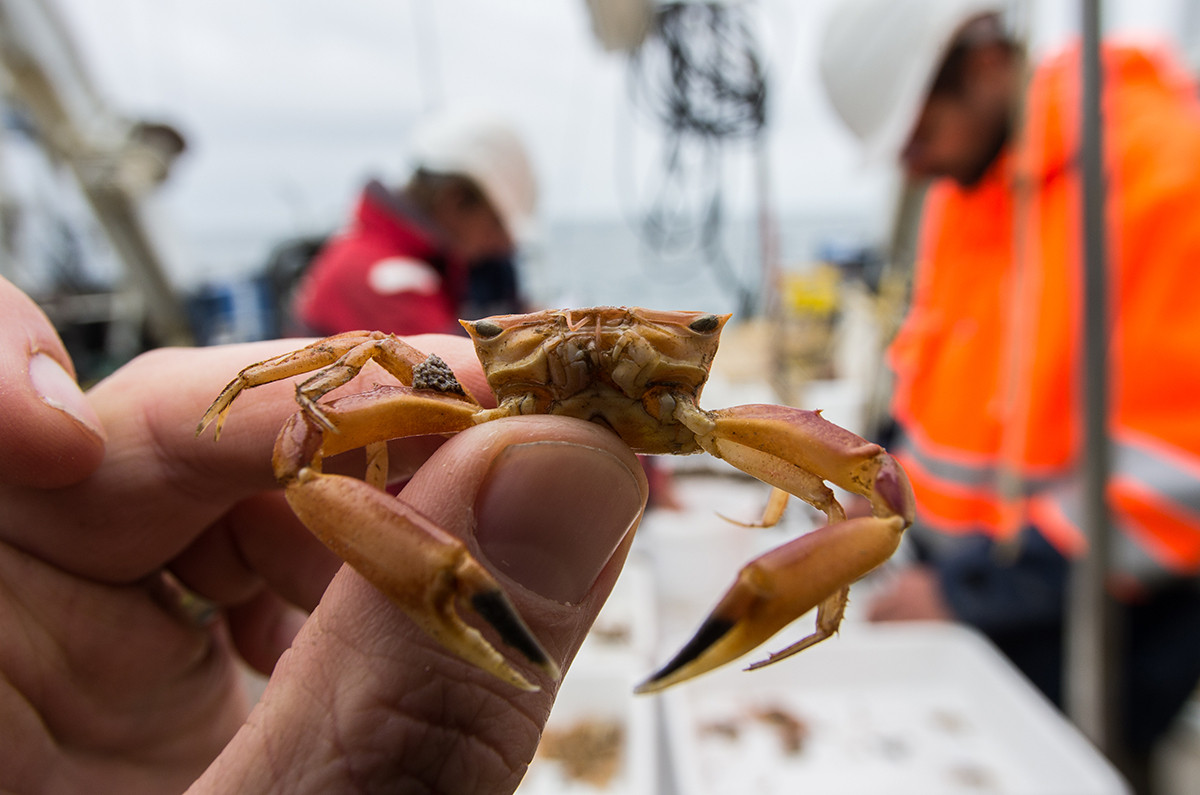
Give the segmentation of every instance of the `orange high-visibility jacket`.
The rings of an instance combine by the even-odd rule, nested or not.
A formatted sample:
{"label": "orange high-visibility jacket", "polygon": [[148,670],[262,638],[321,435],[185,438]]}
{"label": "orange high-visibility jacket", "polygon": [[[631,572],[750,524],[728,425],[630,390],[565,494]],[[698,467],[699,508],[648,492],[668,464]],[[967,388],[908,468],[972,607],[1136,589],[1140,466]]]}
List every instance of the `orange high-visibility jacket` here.
{"label": "orange high-visibility jacket", "polygon": [[[1075,48],[1041,65],[1031,82],[1020,142],[1003,155],[980,184],[966,191],[946,180],[931,186],[927,199],[911,310],[889,353],[898,378],[892,408],[904,434],[896,452],[913,480],[921,520],[946,531],[984,531],[1003,538],[1031,521],[1066,555],[1084,549],[1078,472],[1082,453],[1082,205],[1079,167],[1080,55]],[[1200,104],[1187,74],[1163,53],[1107,45],[1103,53],[1109,285],[1111,301],[1110,378],[1111,477],[1108,496],[1117,538],[1118,566],[1140,578],[1200,571]]]}

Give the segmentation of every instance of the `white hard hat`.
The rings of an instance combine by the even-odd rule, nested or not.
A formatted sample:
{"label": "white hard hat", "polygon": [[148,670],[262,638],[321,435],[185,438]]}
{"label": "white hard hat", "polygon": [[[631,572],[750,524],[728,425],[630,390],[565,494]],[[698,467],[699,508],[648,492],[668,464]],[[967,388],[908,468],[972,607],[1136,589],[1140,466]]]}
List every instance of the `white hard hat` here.
{"label": "white hard hat", "polygon": [[513,128],[497,115],[477,110],[457,110],[432,117],[420,124],[411,139],[411,155],[414,166],[435,173],[463,175],[474,181],[497,212],[508,233],[517,241],[526,237],[532,225],[537,196],[537,184],[529,156],[520,138]]}
{"label": "white hard hat", "polygon": [[970,21],[984,15],[1001,13],[1006,9],[1003,0],[836,0],[820,44],[819,69],[826,93],[839,116],[862,143],[869,159],[897,158],[914,127],[940,65],[959,31]]}

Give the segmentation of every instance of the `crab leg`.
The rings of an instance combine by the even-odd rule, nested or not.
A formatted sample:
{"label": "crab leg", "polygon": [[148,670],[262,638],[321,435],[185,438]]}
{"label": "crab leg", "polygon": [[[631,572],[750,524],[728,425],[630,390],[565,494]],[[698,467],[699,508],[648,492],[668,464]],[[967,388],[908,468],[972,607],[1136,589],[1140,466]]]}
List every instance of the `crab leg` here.
{"label": "crab leg", "polygon": [[418,435],[456,433],[475,424],[479,406],[472,401],[413,389],[402,385],[385,385],[360,393],[352,394],[322,405],[322,422],[304,411],[292,416],[278,435],[274,453],[275,476],[284,485],[296,477],[305,465],[319,470],[321,459],[361,447],[366,448],[369,469],[380,473],[372,477],[387,476],[386,446],[379,444],[380,440],[395,439]]}
{"label": "crab leg", "polygon": [[[818,607],[816,631],[754,666],[759,667],[795,654],[834,634],[840,624],[850,584],[890,558],[913,517],[913,499],[907,479],[897,463],[882,448],[820,418],[819,413],[778,406],[745,406],[716,412],[683,411],[680,419],[695,431],[704,449],[778,488],[784,489],[827,513],[830,523],[763,555],[743,567],[733,585],[677,656],[638,688],[638,692],[654,692],[713,669],[751,651],[808,610]],[[826,480],[869,499],[874,516],[846,519]]]}
{"label": "crab leg", "polygon": [[746,522],[729,517],[719,513],[717,515],[733,524],[749,528],[767,528],[775,526],[781,519],[786,510],[791,494],[785,490],[773,486],[761,519],[756,522]]}
{"label": "crab leg", "polygon": [[[327,403],[323,411],[332,431],[303,411],[292,416],[279,435],[275,452],[275,469],[292,509],[311,532],[410,616],[419,627],[457,656],[524,690],[539,688],[514,669],[480,632],[466,623],[455,609],[458,602],[468,606],[497,632],[501,640],[556,679],[559,667],[544,651],[495,580],[460,541],[408,505],[378,488],[386,476],[386,446],[369,440],[461,431],[473,424],[478,405],[459,399],[398,386],[384,386]],[[370,481],[319,472],[322,457],[366,446]]]}
{"label": "crab leg", "polygon": [[[323,422],[323,414],[316,401],[330,391],[350,381],[368,361],[374,360],[404,384],[419,382],[423,364],[431,362],[432,369],[444,368],[441,373],[449,373],[449,369],[438,357],[426,355],[394,336],[376,332],[354,331],[319,340],[299,350],[283,354],[246,367],[228,384],[205,413],[197,428],[197,435],[215,420],[215,438],[219,438],[228,412],[234,399],[244,390],[304,373],[320,371],[297,386],[297,400],[310,415]],[[464,394],[451,372],[448,378],[433,388],[445,393]]]}

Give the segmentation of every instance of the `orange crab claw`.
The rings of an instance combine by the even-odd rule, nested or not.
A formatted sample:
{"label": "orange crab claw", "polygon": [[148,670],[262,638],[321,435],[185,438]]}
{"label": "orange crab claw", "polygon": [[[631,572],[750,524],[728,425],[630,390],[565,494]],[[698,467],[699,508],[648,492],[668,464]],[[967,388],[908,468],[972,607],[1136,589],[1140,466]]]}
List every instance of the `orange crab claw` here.
{"label": "orange crab claw", "polygon": [[471,555],[465,545],[406,504],[354,477],[321,474],[305,467],[287,487],[286,498],[297,515],[318,538],[409,615],[414,622],[439,643],[468,662],[523,690],[535,691],[541,688],[514,669],[480,632],[466,623],[455,609],[460,600],[496,631],[501,640],[557,681],[560,675],[558,664],[546,653],[505,595],[499,583]]}
{"label": "orange crab claw", "polygon": [[[887,560],[896,550],[913,516],[912,490],[899,464],[879,446],[823,419],[819,413],[786,407],[752,405],[712,412],[682,412],[680,419],[694,429],[703,448],[778,488],[801,498],[828,514],[830,524],[758,557],[741,569],[736,581],[681,651],[636,690],[640,693],[655,692],[728,663],[753,650],[804,613],[818,607],[816,631],[751,667],[774,663],[826,639],[838,630],[852,583]],[[826,480],[869,499],[874,516],[847,519]],[[782,507],[776,504],[763,520],[767,525],[780,518]]]}
{"label": "orange crab claw", "polygon": [[897,548],[905,525],[900,516],[887,519],[862,517],[821,528],[768,552],[743,567],[734,583],[690,640],[675,657],[636,689],[640,693],[655,692],[726,664],[755,649],[802,614],[818,606],[817,631],[753,667],[774,662],[801,651],[835,633],[840,620],[848,585],[887,559]]}

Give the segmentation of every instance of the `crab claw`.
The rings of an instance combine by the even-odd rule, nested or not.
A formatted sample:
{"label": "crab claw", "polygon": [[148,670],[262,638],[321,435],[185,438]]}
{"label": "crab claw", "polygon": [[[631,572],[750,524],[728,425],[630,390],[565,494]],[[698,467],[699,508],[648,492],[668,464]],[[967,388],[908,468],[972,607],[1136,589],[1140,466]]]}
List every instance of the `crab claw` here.
{"label": "crab claw", "polygon": [[832,635],[840,619],[849,585],[888,558],[897,547],[905,525],[900,517],[885,519],[862,517],[821,528],[760,556],[743,567],[734,583],[690,640],[673,659],[636,689],[640,693],[655,692],[718,667],[749,653],[804,613],[818,606],[817,631],[753,667],[783,659]]}
{"label": "crab claw", "polygon": [[306,466],[286,488],[286,496],[295,513],[316,536],[409,615],[416,624],[446,648],[472,664],[523,690],[536,691],[539,687],[513,668],[480,632],[466,623],[455,609],[458,602],[468,605],[502,640],[556,681],[561,674],[558,666],[537,641],[493,577],[474,559],[462,542],[407,505],[354,477],[322,474]]}
{"label": "crab claw", "polygon": [[[908,480],[898,463],[877,445],[821,418],[820,413],[779,406],[744,406],[726,410],[683,415],[704,449],[775,486],[799,497],[825,512],[831,523],[764,554],[743,567],[733,585],[690,640],[675,657],[636,690],[640,693],[655,692],[718,667],[750,652],[813,607],[818,608],[816,631],[751,667],[775,663],[835,634],[844,612],[850,584],[887,560],[897,550],[904,531],[913,520],[913,499]],[[874,515],[848,519],[825,480],[868,498]],[[777,519],[782,510],[769,512],[768,519]]]}

